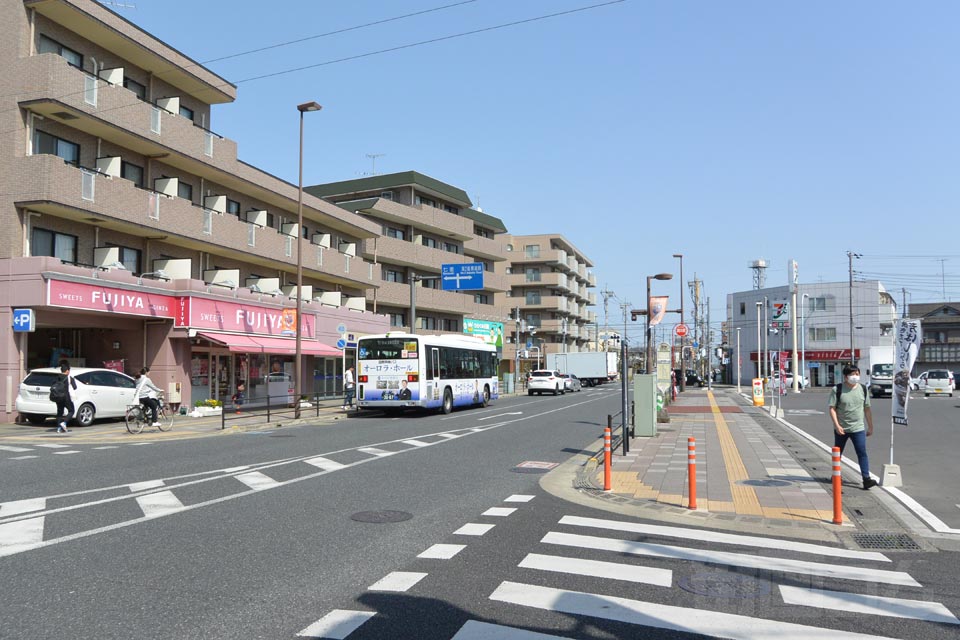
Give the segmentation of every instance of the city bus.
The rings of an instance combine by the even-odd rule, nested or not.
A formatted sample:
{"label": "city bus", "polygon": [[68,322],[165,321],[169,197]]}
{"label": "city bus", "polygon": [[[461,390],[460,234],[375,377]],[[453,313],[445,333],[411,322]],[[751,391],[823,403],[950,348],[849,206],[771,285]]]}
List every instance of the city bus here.
{"label": "city bus", "polygon": [[490,401],[499,398],[498,380],[497,376],[499,361],[495,346],[475,337],[455,335],[418,335],[401,332],[359,337],[357,345],[357,400],[359,409],[382,408],[395,412],[414,407],[438,409],[443,413],[450,413],[454,407],[487,406]]}

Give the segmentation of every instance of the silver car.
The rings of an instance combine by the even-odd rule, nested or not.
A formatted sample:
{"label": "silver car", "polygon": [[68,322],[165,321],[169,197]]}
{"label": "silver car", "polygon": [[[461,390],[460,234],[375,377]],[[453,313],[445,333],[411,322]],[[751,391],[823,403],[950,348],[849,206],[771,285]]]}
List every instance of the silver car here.
{"label": "silver car", "polygon": [[580,379],[576,375],[572,374],[561,374],[564,380],[564,385],[565,391],[573,392],[577,392],[582,391],[582,385]]}
{"label": "silver car", "polygon": [[[70,389],[75,411],[73,417],[80,426],[88,426],[97,418],[124,417],[127,405],[139,403],[135,396],[136,380],[125,374],[108,369],[90,368],[73,368],[70,375],[77,381],[77,389]],[[16,400],[16,408],[19,414],[32,424],[39,425],[56,415],[56,404],[49,399],[50,387],[60,374],[60,368],[43,368],[31,371],[21,383]]]}

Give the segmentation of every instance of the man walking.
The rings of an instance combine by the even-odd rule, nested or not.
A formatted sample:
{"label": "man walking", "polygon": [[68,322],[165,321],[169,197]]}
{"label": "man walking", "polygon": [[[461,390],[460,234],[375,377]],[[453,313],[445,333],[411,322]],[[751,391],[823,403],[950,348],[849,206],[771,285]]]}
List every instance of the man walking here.
{"label": "man walking", "polygon": [[76,410],[71,395],[71,388],[76,391],[77,387],[76,382],[70,374],[71,371],[69,362],[65,360],[61,362],[60,369],[61,373],[51,387],[50,395],[50,399],[56,403],[57,411],[57,433],[68,433],[67,425]]}
{"label": "man walking", "polygon": [[878,483],[870,477],[869,462],[866,447],[866,438],[873,433],[873,420],[869,397],[865,385],[860,383],[860,370],[857,366],[849,365],[843,368],[844,381],[832,389],[829,404],[829,412],[834,426],[835,436],[835,447],[839,447],[842,455],[847,439],[852,440],[857,456],[863,480],[863,489],[869,489]]}
{"label": "man walking", "polygon": [[354,369],[351,365],[344,373],[344,387],[345,393],[343,410],[352,409],[353,407],[353,401],[356,392],[354,374]]}

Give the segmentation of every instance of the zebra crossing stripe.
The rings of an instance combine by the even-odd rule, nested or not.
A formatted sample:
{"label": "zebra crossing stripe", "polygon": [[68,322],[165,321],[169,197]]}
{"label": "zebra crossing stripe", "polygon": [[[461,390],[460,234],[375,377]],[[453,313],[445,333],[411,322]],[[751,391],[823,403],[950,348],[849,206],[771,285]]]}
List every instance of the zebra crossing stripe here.
{"label": "zebra crossing stripe", "polygon": [[430,446],[430,444],[419,440],[414,439],[404,440],[400,442],[415,447],[425,447]]}
{"label": "zebra crossing stripe", "polygon": [[468,523],[463,526],[459,529],[453,532],[456,535],[481,536],[496,526],[492,524]]}
{"label": "zebra crossing stripe", "polygon": [[136,500],[144,514],[145,517],[151,518],[164,516],[177,511],[184,509],[184,505],[180,501],[170,490],[136,497]]}
{"label": "zebra crossing stripe", "polygon": [[273,488],[281,484],[281,483],[261,472],[256,471],[246,473],[233,476],[238,480],[254,490],[261,490]]}
{"label": "zebra crossing stripe", "polygon": [[844,558],[890,562],[889,558],[880,553],[859,551],[773,538],[714,532],[697,529],[645,524],[584,517],[565,516],[560,519],[559,524],[587,527],[626,532],[660,536],[761,548],[793,551],[797,552]]}
{"label": "zebra crossing stripe", "polygon": [[46,505],[46,498],[34,498],[0,503],[0,517],[3,517],[44,510]]}
{"label": "zebra crossing stripe", "polygon": [[43,540],[45,516],[40,517],[21,520],[0,525],[0,557],[19,553],[40,546]]}
{"label": "zebra crossing stripe", "polygon": [[570,574],[603,578],[668,587],[672,586],[672,571],[642,566],[537,554],[528,554],[517,566],[524,568]]}
{"label": "zebra crossing stripe", "polygon": [[464,624],[450,640],[564,640],[561,636],[552,635],[472,620]]}
{"label": "zebra crossing stripe", "polygon": [[643,626],[735,640],[809,640],[813,638],[820,640],[890,640],[879,636],[816,627],[733,614],[652,603],[611,596],[573,591],[505,581],[490,595],[491,600],[560,613],[585,616]]}
{"label": "zebra crossing stripe", "polygon": [[765,557],[729,552],[705,550],[572,534],[550,532],[542,539],[544,543],[664,558],[686,560],[711,564],[744,567],[778,572],[795,573],[841,579],[883,583],[917,587],[922,586],[907,573],[771,557]]}
{"label": "zebra crossing stripe", "polygon": [[510,515],[516,511],[516,508],[500,507],[493,507],[488,509],[480,515],[488,516],[505,517]]}
{"label": "zebra crossing stripe", "polygon": [[392,455],[397,452],[388,451],[381,449],[373,447],[364,447],[356,449],[357,451],[372,455],[379,457],[383,457]]}
{"label": "zebra crossing stripe", "polygon": [[132,483],[129,486],[131,492],[136,492],[165,486],[164,480],[159,480],[154,480]]}
{"label": "zebra crossing stripe", "polygon": [[0,445],[0,451],[5,451],[19,453],[31,451],[33,449],[20,447],[4,445]]}
{"label": "zebra crossing stripe", "polygon": [[779,585],[783,601],[787,604],[891,617],[914,619],[947,624],[960,624],[959,620],[941,603],[841,592],[787,586]]}
{"label": "zebra crossing stripe", "polygon": [[413,572],[392,572],[369,587],[368,590],[373,591],[405,592],[411,588],[428,575],[427,573]]}
{"label": "zebra crossing stripe", "polygon": [[535,496],[531,495],[518,494],[514,494],[504,500],[504,502],[512,502],[525,503],[533,500]]}
{"label": "zebra crossing stripe", "polygon": [[35,455],[25,455],[21,456],[18,456],[9,458],[12,460],[16,460],[33,459],[39,457]]}
{"label": "zebra crossing stripe", "polygon": [[343,640],[368,620],[376,615],[375,612],[335,609],[298,633],[297,637],[316,638],[321,638],[333,640]]}
{"label": "zebra crossing stripe", "polygon": [[35,446],[39,447],[48,448],[67,448],[72,445],[60,444],[36,444]]}
{"label": "zebra crossing stripe", "polygon": [[449,559],[455,556],[466,547],[466,545],[448,544],[435,544],[418,555],[417,558],[434,559]]}
{"label": "zebra crossing stripe", "polygon": [[345,465],[323,457],[315,457],[310,459],[305,460],[306,463],[326,471],[331,471],[343,468],[345,467]]}
{"label": "zebra crossing stripe", "polygon": [[67,455],[80,453],[80,451],[76,450],[70,450],[66,451],[59,451],[51,452],[55,455]]}

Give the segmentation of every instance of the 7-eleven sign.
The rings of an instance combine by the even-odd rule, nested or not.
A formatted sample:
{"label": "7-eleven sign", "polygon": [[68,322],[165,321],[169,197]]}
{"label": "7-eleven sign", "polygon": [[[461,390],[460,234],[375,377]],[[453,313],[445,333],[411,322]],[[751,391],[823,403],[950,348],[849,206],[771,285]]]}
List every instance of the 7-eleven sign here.
{"label": "7-eleven sign", "polygon": [[782,301],[774,301],[772,305],[772,315],[771,320],[775,322],[789,321],[789,303],[786,299]]}

